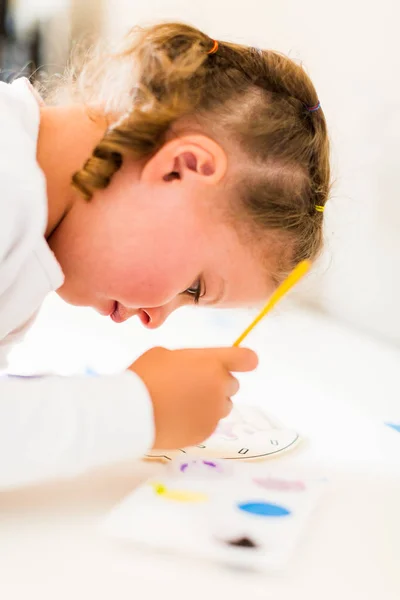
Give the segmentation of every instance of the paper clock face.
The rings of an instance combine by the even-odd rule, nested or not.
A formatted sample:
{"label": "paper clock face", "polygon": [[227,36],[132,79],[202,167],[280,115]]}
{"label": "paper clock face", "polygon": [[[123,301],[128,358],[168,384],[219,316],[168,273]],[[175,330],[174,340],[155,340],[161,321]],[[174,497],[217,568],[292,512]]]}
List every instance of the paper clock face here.
{"label": "paper clock face", "polygon": [[147,458],[170,460],[176,457],[188,454],[199,457],[221,459],[234,459],[245,460],[266,458],[291,448],[299,441],[299,435],[294,431],[279,425],[264,413],[258,409],[248,407],[239,409],[235,409],[228,418],[220,422],[216,431],[210,438],[200,445],[171,451],[155,451],[148,455]]}

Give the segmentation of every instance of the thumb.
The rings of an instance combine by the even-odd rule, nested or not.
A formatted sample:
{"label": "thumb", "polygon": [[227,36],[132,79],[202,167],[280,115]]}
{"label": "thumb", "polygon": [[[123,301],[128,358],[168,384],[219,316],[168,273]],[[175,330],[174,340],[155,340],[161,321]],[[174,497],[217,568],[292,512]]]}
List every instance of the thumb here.
{"label": "thumb", "polygon": [[237,347],[230,347],[226,348],[219,348],[215,349],[218,357],[228,371],[243,372],[253,371],[258,366],[258,358],[255,352],[247,348]]}

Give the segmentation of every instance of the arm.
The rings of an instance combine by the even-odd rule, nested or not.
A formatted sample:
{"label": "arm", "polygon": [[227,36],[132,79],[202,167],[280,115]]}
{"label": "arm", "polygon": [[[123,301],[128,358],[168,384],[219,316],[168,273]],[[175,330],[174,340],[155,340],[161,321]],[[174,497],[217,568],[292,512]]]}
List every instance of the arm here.
{"label": "arm", "polygon": [[139,377],[133,373],[129,372],[119,375],[94,378],[88,377],[0,378],[0,488],[24,485],[49,478],[75,476],[91,468],[130,458],[141,457],[152,447],[154,435],[153,414],[151,401],[145,386]]}

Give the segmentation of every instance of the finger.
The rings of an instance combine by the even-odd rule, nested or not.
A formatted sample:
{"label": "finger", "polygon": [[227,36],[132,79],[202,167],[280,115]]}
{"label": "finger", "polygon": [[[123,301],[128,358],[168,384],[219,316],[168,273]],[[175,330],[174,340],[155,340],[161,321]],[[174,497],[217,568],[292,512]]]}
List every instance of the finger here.
{"label": "finger", "polygon": [[240,387],[239,382],[235,377],[229,374],[227,380],[226,384],[225,393],[227,397],[231,397],[238,393]]}
{"label": "finger", "polygon": [[222,348],[214,349],[218,357],[228,371],[245,372],[254,370],[258,364],[258,358],[255,352],[247,348],[235,347],[231,347],[227,348]]}
{"label": "finger", "polygon": [[224,403],[222,408],[221,419],[224,418],[228,417],[231,412],[233,408],[233,404],[231,399],[230,398],[226,398],[226,400]]}

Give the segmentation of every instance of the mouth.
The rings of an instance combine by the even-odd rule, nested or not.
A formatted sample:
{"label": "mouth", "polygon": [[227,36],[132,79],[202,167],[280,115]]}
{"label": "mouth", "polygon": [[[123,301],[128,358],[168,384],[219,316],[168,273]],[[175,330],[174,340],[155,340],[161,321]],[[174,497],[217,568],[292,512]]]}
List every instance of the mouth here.
{"label": "mouth", "polygon": [[127,317],[128,316],[123,314],[121,308],[122,308],[118,301],[115,301],[114,304],[113,308],[109,315],[112,321],[116,323],[120,323],[124,322],[127,318]]}

